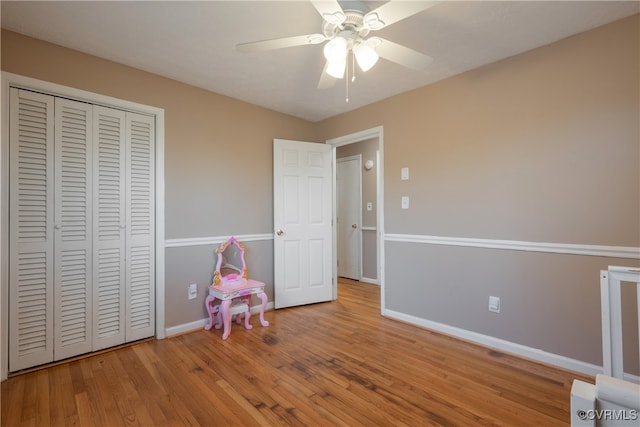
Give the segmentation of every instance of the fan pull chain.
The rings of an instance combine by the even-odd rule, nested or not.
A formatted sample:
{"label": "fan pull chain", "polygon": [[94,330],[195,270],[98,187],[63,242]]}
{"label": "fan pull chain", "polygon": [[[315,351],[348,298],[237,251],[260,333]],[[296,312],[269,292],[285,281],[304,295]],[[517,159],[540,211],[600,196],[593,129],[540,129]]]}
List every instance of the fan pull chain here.
{"label": "fan pull chain", "polygon": [[356,77],[355,74],[356,67],[355,69],[355,56],[352,52],[352,74],[351,81],[354,82],[355,82]]}
{"label": "fan pull chain", "polygon": [[346,88],[346,97],[345,102],[348,103],[349,101],[349,84],[348,79],[345,80]]}
{"label": "fan pull chain", "polygon": [[349,101],[349,72],[348,59],[346,62],[346,74],[345,78],[346,94],[346,103],[350,102]]}

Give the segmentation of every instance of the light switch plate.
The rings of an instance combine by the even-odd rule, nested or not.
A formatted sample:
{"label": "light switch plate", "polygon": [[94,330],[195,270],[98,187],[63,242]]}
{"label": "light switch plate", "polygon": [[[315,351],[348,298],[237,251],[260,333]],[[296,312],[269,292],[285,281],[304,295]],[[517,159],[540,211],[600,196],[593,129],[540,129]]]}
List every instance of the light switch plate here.
{"label": "light switch plate", "polygon": [[409,169],[408,167],[405,167],[401,168],[401,180],[409,180]]}
{"label": "light switch plate", "polygon": [[372,211],[372,202],[368,202],[367,205],[367,211]]}

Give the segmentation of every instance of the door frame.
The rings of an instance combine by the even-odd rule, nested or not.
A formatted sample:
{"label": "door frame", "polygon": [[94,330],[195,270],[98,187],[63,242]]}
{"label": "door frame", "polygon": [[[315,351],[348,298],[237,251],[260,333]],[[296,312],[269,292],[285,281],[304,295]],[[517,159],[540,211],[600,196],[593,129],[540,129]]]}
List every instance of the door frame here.
{"label": "door frame", "polygon": [[[383,125],[339,137],[330,139],[325,142],[333,147],[333,161],[335,166],[336,162],[336,148],[339,147],[371,139],[378,139],[378,146],[376,162],[377,166],[376,184],[377,188],[376,214],[377,252],[377,278],[380,288],[380,305],[381,315],[384,315],[385,310],[384,249],[384,181],[383,166],[384,162],[383,135]],[[334,300],[337,299],[337,227],[334,227],[333,250]],[[336,224],[337,207],[336,200],[336,169],[334,166],[333,173],[333,223]]]}
{"label": "door frame", "polygon": [[9,207],[9,87],[16,87],[68,98],[145,114],[155,118],[155,286],[155,338],[160,339],[166,338],[165,319],[165,227],[164,206],[165,202],[164,165],[164,109],[112,97],[7,72],[2,72],[0,90],[0,120],[2,124],[2,133],[0,137],[0,291],[0,382],[8,377],[8,360],[9,322],[8,307],[9,285]]}
{"label": "door frame", "polygon": [[[363,222],[362,213],[362,168],[362,154],[349,156],[340,158],[336,158],[336,178],[338,171],[338,164],[342,162],[356,161],[358,166],[358,177],[357,175],[358,194],[355,196],[358,201],[358,213],[357,218],[359,239],[358,240],[358,252],[356,261],[357,263],[357,275],[360,281],[363,275],[362,238],[362,226]],[[336,180],[336,215],[339,207],[337,201],[337,197],[338,185]],[[336,246],[339,242],[339,238],[336,238]],[[336,230],[338,227],[338,223],[336,220]],[[337,261],[341,261],[338,258]]]}

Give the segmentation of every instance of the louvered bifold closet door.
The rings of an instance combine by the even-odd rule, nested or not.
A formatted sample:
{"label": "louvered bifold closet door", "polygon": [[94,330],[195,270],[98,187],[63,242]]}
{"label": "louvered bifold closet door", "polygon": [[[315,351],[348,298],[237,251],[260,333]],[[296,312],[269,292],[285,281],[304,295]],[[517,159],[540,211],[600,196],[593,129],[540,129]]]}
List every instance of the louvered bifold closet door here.
{"label": "louvered bifold closet door", "polygon": [[88,352],[92,350],[92,189],[92,105],[56,97],[55,128],[55,207],[54,232],[55,236],[54,315],[54,361]]}
{"label": "louvered bifold closet door", "polygon": [[127,208],[126,251],[127,268],[126,287],[127,302],[126,309],[127,330],[126,339],[130,341],[153,336],[155,331],[155,264],[154,239],[155,231],[154,204],[154,143],[155,139],[154,126],[154,118],[139,114],[127,113],[126,118],[127,140],[127,191],[126,202]]}
{"label": "louvered bifold closet door", "polygon": [[53,360],[53,210],[54,101],[54,97],[10,88],[10,154],[9,263],[9,370],[14,371],[49,362]]}
{"label": "louvered bifold closet door", "polygon": [[125,343],[125,187],[126,171],[125,158],[125,111],[94,106],[94,225],[93,304],[94,308],[93,329],[94,351]]}

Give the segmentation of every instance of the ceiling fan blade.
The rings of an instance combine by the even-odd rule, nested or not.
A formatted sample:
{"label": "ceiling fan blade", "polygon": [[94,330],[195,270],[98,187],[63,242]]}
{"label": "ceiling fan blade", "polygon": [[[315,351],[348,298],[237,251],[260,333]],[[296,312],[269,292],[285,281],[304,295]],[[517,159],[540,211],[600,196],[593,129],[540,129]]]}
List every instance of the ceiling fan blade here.
{"label": "ceiling fan blade", "polygon": [[334,86],[336,81],[337,80],[326,72],[328,66],[328,62],[326,62],[319,80],[317,88],[322,90],[323,89],[328,89]]}
{"label": "ceiling fan blade", "polygon": [[340,5],[337,0],[311,0],[311,2],[323,19],[329,23],[339,25],[345,21],[346,17]]}
{"label": "ceiling fan blade", "polygon": [[441,2],[439,1],[390,1],[364,15],[364,24],[372,30],[378,30],[423,11]]}
{"label": "ceiling fan blade", "polygon": [[247,53],[271,50],[297,46],[323,43],[327,38],[321,34],[310,34],[308,35],[294,36],[247,43],[240,44],[236,45],[236,49],[241,52]]}
{"label": "ceiling fan blade", "polygon": [[399,64],[414,70],[422,70],[429,66],[433,60],[430,56],[426,55],[404,46],[378,37],[369,39],[375,39],[378,44],[375,49],[379,56],[388,60]]}

